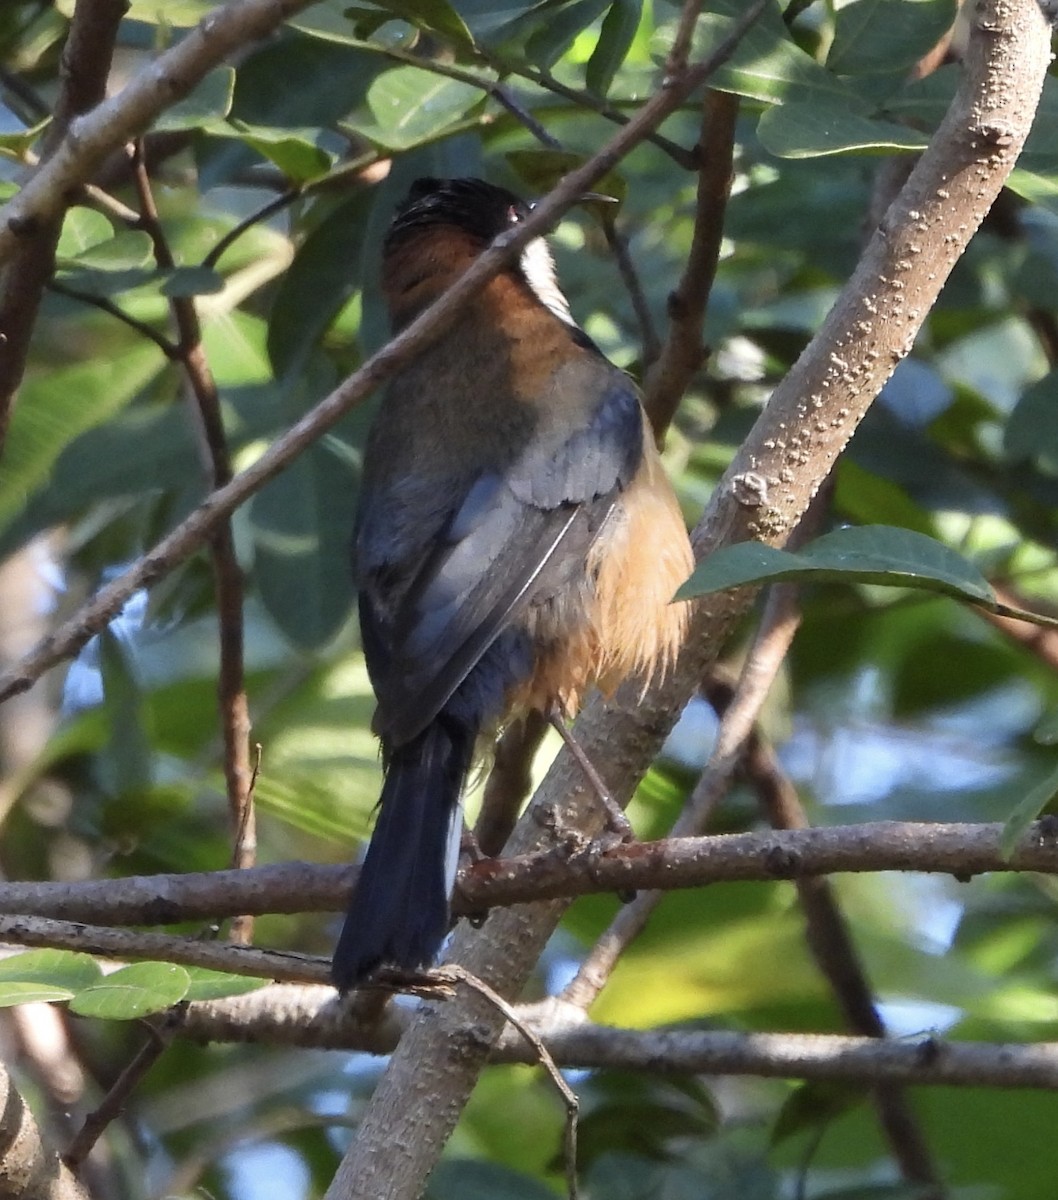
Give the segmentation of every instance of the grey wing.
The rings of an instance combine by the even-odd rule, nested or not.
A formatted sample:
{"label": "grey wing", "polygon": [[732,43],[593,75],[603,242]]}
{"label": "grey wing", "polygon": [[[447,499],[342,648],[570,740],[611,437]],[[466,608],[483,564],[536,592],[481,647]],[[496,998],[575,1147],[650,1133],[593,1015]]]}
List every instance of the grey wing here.
{"label": "grey wing", "polygon": [[[642,457],[642,413],[631,383],[617,375],[586,426],[554,445],[540,440],[502,472],[483,472],[474,479],[409,582],[395,611],[387,610],[383,593],[369,571],[362,580],[361,613],[365,651],[379,703],[379,730],[396,745],[415,736],[433,719],[499,636],[535,598],[551,593],[571,571],[582,567],[592,542]],[[511,661],[511,679],[497,680],[491,692],[499,695],[529,669],[529,662]],[[500,713],[481,713],[483,721]]]}

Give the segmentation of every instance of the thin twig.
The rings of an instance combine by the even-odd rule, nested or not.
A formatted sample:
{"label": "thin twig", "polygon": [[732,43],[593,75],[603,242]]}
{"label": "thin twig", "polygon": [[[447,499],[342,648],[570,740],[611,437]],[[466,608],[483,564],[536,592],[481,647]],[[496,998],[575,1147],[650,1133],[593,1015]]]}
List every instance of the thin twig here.
{"label": "thin twig", "polygon": [[[233,847],[233,868],[252,867],[256,857],[256,825],[251,793],[253,773],[250,761],[250,717],[245,685],[244,648],[244,579],[238,563],[230,520],[216,525],[209,538],[219,629],[218,707],[224,743],[224,769]],[[214,490],[230,484],[233,474],[217,386],[205,353],[198,313],[192,296],[172,297],[170,304],[180,336],[180,360],[193,402],[208,483]],[[143,228],[151,239],[158,268],[171,271],[176,265],[154,198],[141,140],[133,146],[131,161]],[[253,918],[242,914],[233,920],[228,934],[233,942],[247,944],[252,940]]]}
{"label": "thin twig", "polygon": [[324,958],[277,951],[265,951],[253,947],[151,932],[121,930],[76,922],[29,916],[0,916],[0,938],[13,944],[31,947],[63,949],[119,961],[161,961],[278,981],[320,984],[329,982],[330,962]]}
{"label": "thin twig", "polygon": [[639,327],[643,362],[651,362],[659,355],[661,343],[636,268],[629,251],[627,240],[616,228],[616,222],[612,217],[603,216],[603,228],[607,243],[616,262],[623,282],[628,292]]}
{"label": "thin twig", "polygon": [[[611,103],[591,93],[566,85],[554,77],[549,71],[524,64],[501,64],[513,75],[519,76],[556,95],[571,102],[579,109],[586,109],[617,125],[625,125],[632,119]],[[696,163],[693,153],[660,134],[653,133],[644,139],[662,151],[678,165],[686,170],[695,170]]]}
{"label": "thin twig", "polygon": [[699,17],[702,5],[701,0],[685,0],[673,42],[666,61],[665,75],[667,79],[676,78],[686,70],[688,60],[692,44],[694,31]]}
{"label": "thin twig", "polygon": [[202,267],[213,269],[230,246],[250,229],[268,219],[294,203],[306,193],[307,186],[291,187],[273,198],[239,222],[219,239],[217,243],[202,260]]}
{"label": "thin twig", "polygon": [[551,134],[533,114],[515,99],[509,90],[496,82],[489,90],[491,95],[527,129],[542,144],[552,149],[562,149],[562,144],[558,138]]}
{"label": "thin twig", "polygon": [[146,1022],[149,1038],[121,1072],[97,1107],[87,1115],[62,1158],[67,1167],[75,1171],[85,1160],[108,1126],[121,1115],[133,1092],[168,1047],[183,1021],[187,1006],[177,1004],[160,1023]]}
{"label": "thin twig", "polygon": [[724,216],[731,185],[734,141],[740,99],[732,94],[709,90],[703,101],[701,132],[697,149],[699,168],[696,211],[691,245],[684,271],[668,302],[669,332],[662,351],[651,363],[646,377],[645,406],[656,434],[660,438],[671,423],[686,388],[705,360],[706,351],[702,338],[702,325],[719,260]]}
{"label": "thin twig", "polygon": [[562,1074],[542,1039],[521,1017],[514,1006],[510,1005],[502,996],[481,979],[460,967],[450,964],[430,973],[445,979],[454,979],[486,999],[488,1003],[498,1010],[529,1045],[540,1065],[544,1068],[565,1106],[566,1114],[564,1145],[564,1162],[569,1200],[578,1200],[577,1163],[577,1144],[579,1109],[579,1099]]}
{"label": "thin twig", "polygon": [[164,335],[150,325],[132,316],[109,298],[82,291],[70,286],[61,279],[53,277],[46,286],[49,291],[91,306],[114,317],[159,347],[169,360],[178,361],[180,357],[180,348]]}
{"label": "thin twig", "polygon": [[[883,821],[844,826],[675,838],[608,847],[605,851],[562,848],[500,859],[484,859],[460,871],[452,906],[456,915],[474,915],[492,909],[543,900],[635,889],[700,887],[719,882],[758,882],[846,873],[897,871],[945,874],[963,882],[979,874],[1027,871],[1058,875],[1058,848],[1047,822],[1033,826],[1009,858],[1002,851],[1003,824],[957,824]],[[68,883],[50,882],[0,883],[0,914],[15,916],[24,913],[106,925],[165,925],[247,913],[342,912],[356,877],[356,867],[292,862],[247,869],[147,876]]]}

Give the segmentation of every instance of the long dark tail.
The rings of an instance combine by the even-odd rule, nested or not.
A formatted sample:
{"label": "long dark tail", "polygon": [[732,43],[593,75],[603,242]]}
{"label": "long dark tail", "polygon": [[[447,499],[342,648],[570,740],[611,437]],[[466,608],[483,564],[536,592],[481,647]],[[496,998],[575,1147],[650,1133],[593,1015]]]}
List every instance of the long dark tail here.
{"label": "long dark tail", "polygon": [[379,815],[333,958],[332,979],[341,991],[353,987],[381,963],[411,970],[432,963],[450,925],[448,899],[455,863],[449,863],[454,821],[459,820],[459,798],[473,753],[476,731],[442,713],[416,738],[391,752],[381,797]]}

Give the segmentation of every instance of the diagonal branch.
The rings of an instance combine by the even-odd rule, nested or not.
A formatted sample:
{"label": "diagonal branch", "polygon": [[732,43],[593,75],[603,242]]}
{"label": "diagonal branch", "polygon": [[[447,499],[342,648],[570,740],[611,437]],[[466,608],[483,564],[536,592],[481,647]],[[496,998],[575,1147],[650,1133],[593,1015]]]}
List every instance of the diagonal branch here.
{"label": "diagonal branch", "polygon": [[[647,101],[636,116],[587,162],[567,175],[533,210],[528,217],[504,234],[430,307],[272,445],[255,463],[213,494],[133,566],[102,589],[83,608],[0,678],[0,701],[28,689],[46,670],[76,653],[119,612],[133,593],[157,581],[206,542],[216,525],[278,473],[401,366],[436,340],[451,324],[460,310],[523,246],[552,227],[555,222],[707,79],[733,52],[741,36],[764,7],[764,0],[756,0],[714,53]],[[294,0],[281,0],[284,12],[297,6]],[[258,0],[247,0],[240,10],[255,8]],[[4,250],[4,227],[0,225],[0,257]]]}

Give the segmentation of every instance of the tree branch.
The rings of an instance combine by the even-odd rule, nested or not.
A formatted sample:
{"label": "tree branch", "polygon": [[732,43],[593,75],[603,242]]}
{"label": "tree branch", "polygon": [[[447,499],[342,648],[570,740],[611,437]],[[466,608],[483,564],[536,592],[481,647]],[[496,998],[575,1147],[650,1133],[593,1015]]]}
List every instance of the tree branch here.
{"label": "tree branch", "polygon": [[33,1116],[4,1066],[0,1063],[0,1200],[90,1200],[88,1194],[68,1168],[62,1164],[57,1156],[42,1143],[40,1133]]}
{"label": "tree branch", "polygon": [[[568,1069],[618,1069],[644,1071],[652,1075],[671,1072],[829,1080],[874,1086],[880,1083],[913,1085],[1058,1089],[1058,1043],[1033,1044],[954,1042],[932,1035],[889,1041],[855,1036],[684,1030],[624,1030],[587,1022],[582,1013],[551,1002],[515,1008],[522,1023],[535,1032],[559,1066]],[[377,1054],[390,1053],[415,1014],[391,1007],[382,1026],[369,1028],[352,1024],[330,988],[277,985],[243,996],[190,1004],[180,1035],[200,1041],[241,1042],[362,1051]],[[508,1026],[496,1044],[489,1061],[531,1063],[536,1060],[519,1033]]]}
{"label": "tree branch", "polygon": [[740,99],[732,94],[709,90],[703,102],[702,122],[697,154],[700,163],[695,222],[690,249],[682,277],[667,301],[671,328],[660,354],[650,365],[645,384],[645,405],[656,435],[662,435],[671,422],[690,380],[701,367],[707,353],[702,340],[702,325],[719,260],[724,218],[731,183],[735,129]]}
{"label": "tree branch", "polygon": [[[571,844],[508,858],[482,860],[461,871],[453,899],[454,913],[465,915],[542,900],[635,889],[702,887],[717,882],[757,882],[804,879],[839,873],[898,871],[948,874],[963,882],[978,874],[1019,871],[1058,874],[1058,850],[1048,824],[1037,822],[1008,860],[1001,852],[1002,824],[939,824],[908,822],[878,822],[855,825],[675,838],[616,846],[601,852],[583,848],[583,839],[573,835]],[[356,867],[290,862],[242,870],[144,876],[70,883],[52,882],[0,883],[0,915],[24,914],[105,925],[160,925],[251,914],[343,911],[356,875]]]}

